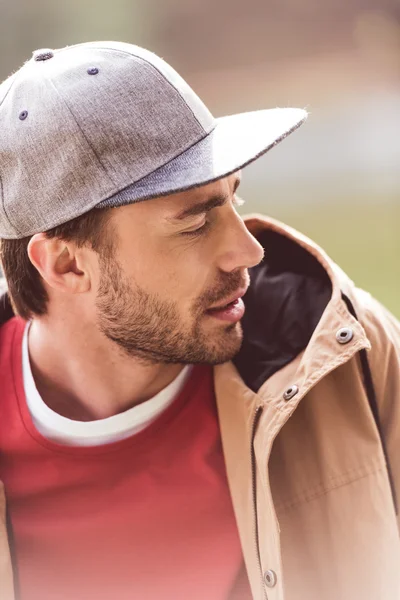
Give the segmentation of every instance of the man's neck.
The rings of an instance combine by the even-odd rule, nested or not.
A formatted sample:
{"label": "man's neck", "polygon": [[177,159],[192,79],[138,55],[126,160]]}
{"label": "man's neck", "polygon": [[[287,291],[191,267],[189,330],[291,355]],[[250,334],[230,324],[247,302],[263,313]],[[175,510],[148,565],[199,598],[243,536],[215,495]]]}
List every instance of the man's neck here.
{"label": "man's neck", "polygon": [[83,421],[102,419],[122,412],[153,397],[175,379],[182,370],[183,365],[167,364],[147,364],[123,353],[114,342],[110,341],[92,326],[78,322],[75,326],[66,320],[52,322],[46,317],[33,320],[29,331],[28,344],[32,372],[38,390],[44,402],[54,411],[68,418]]}

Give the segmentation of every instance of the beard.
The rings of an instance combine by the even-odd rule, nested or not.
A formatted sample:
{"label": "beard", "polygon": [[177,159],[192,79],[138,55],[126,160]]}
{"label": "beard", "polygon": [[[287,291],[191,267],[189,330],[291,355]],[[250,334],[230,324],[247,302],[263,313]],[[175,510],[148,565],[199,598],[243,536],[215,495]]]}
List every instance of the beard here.
{"label": "beard", "polygon": [[144,363],[195,364],[217,365],[232,359],[239,351],[243,336],[240,323],[219,326],[207,331],[203,329],[204,321],[210,319],[204,313],[211,305],[219,302],[244,285],[244,277],[240,272],[220,273],[220,281],[218,285],[202,294],[192,306],[189,319],[184,319],[179,310],[179,302],[163,299],[159,295],[149,293],[139,286],[129,281],[117,261],[108,257],[101,261],[101,278],[96,302],[97,324],[103,335],[116,344],[124,354],[138,359]]}

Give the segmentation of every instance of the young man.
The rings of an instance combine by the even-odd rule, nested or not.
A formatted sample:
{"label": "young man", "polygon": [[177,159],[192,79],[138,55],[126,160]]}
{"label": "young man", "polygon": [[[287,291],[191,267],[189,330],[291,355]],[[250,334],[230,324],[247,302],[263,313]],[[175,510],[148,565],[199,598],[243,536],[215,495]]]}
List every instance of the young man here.
{"label": "young man", "polygon": [[0,88],[0,228],[2,265],[9,289],[1,301],[0,356],[0,477],[5,487],[0,496],[0,600],[174,599],[209,600],[342,600],[399,598],[399,551],[395,496],[400,479],[400,412],[399,325],[382,307],[360,290],[309,239],[270,219],[255,215],[244,222],[235,210],[241,168],[274,146],[303,122],[306,113],[293,109],[278,109],[214,119],[188,85],[163,60],[133,45],[92,42],[57,51],[41,50]]}

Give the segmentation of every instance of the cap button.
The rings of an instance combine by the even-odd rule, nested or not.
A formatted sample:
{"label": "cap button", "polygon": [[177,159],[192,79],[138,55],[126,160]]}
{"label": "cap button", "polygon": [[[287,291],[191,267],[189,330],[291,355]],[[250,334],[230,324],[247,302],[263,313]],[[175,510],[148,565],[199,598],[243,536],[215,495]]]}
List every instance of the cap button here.
{"label": "cap button", "polygon": [[54,57],[54,51],[50,49],[42,49],[35,51],[33,54],[33,59],[36,61],[44,61],[50,59]]}

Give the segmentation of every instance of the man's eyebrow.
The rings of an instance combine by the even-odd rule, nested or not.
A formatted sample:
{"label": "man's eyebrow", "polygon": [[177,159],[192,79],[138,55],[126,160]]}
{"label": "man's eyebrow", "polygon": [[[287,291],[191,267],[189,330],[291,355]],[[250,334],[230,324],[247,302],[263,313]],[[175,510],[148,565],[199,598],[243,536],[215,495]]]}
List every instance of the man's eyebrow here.
{"label": "man's eyebrow", "polygon": [[199,202],[190,206],[174,216],[172,220],[184,220],[191,217],[208,212],[214,208],[223,206],[228,200],[229,196],[215,195],[205,201]]}
{"label": "man's eyebrow", "polygon": [[[215,208],[223,206],[229,199],[229,195],[221,195],[217,194],[219,195],[214,195],[207,200],[196,203],[190,206],[174,216],[171,220],[175,221],[179,220],[183,220],[197,215],[206,213]],[[240,183],[240,178],[237,178],[235,181],[233,193],[235,193]]]}

